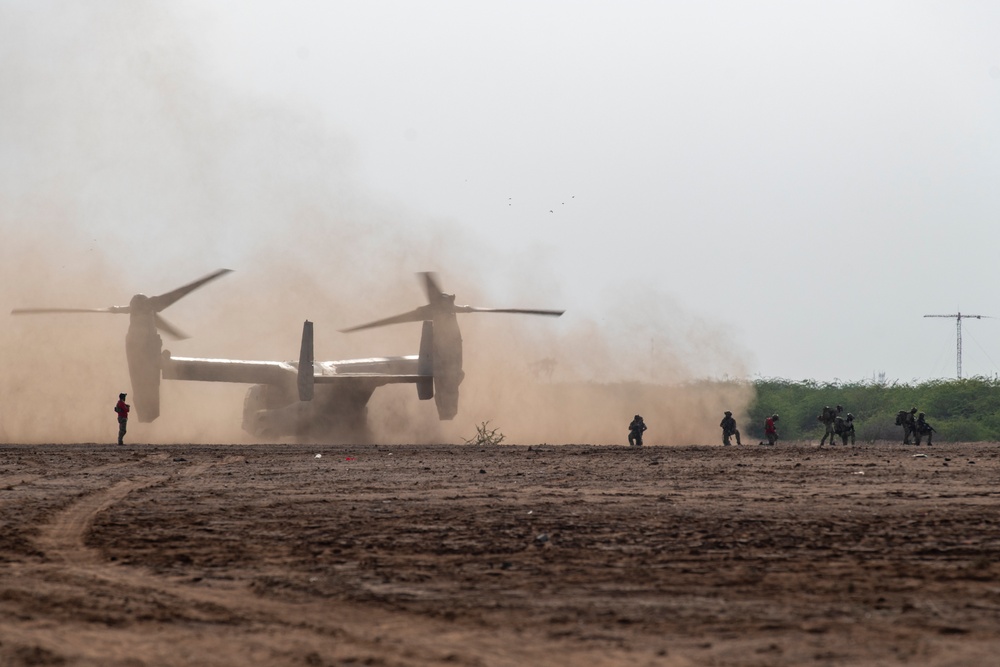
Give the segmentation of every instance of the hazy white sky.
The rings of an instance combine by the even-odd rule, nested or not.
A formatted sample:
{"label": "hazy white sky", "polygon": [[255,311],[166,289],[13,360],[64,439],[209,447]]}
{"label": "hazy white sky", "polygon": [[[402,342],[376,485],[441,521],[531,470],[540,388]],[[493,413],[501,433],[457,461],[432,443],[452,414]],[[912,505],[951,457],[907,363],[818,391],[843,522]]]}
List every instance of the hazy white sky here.
{"label": "hazy white sky", "polygon": [[[221,203],[212,183],[230,168],[238,179],[256,155],[234,149],[221,165],[210,153],[242,119],[220,99],[252,100],[253,129],[268,128],[268,116],[311,129],[290,134],[301,143],[252,178],[306,179],[295,184],[351,219],[358,191],[379,208],[374,218],[395,219],[442,249],[459,237],[466,257],[461,270],[477,267],[493,298],[510,301],[510,271],[540,284],[538,302],[483,304],[559,307],[620,332],[642,326],[647,310],[703,323],[747,362],[736,373],[796,379],[859,380],[880,372],[904,381],[955,374],[955,322],[922,318],[923,314],[964,312],[1000,317],[995,288],[1000,217],[1000,4],[977,2],[463,2],[187,0],[162,4],[13,2],[4,10],[26,39],[0,47],[1,63],[16,57],[48,59],[71,72],[54,101],[66,109],[77,81],[130,81],[139,67],[156,73],[159,99],[134,102],[127,113],[144,114],[149,104],[177,119],[178,127],[131,126],[135,136],[117,136],[122,143],[143,142],[149,134],[184,133],[191,118],[215,118],[204,159],[217,161],[212,171],[175,184],[201,193],[152,211],[141,197],[117,211],[169,230],[175,217],[214,210],[252,217],[259,207],[251,178]],[[964,375],[1000,373],[1000,320],[966,323]],[[0,131],[0,170],[23,175],[2,194],[25,207],[25,190],[41,187],[24,173],[46,161],[34,149],[29,166],[21,153],[32,144],[15,130]],[[199,231],[206,271],[236,261],[255,235],[248,228]],[[38,101],[46,68],[32,60],[4,88],[6,114],[28,113],[9,96]],[[104,153],[103,134],[60,123],[66,141]],[[164,140],[147,149],[168,162],[173,142]],[[376,242],[356,239],[356,254],[380,251]],[[315,176],[328,162],[340,177],[329,181]],[[69,57],[77,51],[102,54],[92,62]],[[296,157],[315,154],[315,165],[306,171]],[[321,236],[289,241],[321,245]],[[624,345],[650,344],[640,335]],[[275,129],[276,144],[290,135]]]}

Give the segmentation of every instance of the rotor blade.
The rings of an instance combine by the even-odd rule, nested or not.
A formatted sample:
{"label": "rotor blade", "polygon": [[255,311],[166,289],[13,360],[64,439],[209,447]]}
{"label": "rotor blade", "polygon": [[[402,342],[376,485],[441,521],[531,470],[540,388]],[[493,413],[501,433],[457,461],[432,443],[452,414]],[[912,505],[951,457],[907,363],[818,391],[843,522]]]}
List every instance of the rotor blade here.
{"label": "rotor blade", "polygon": [[189,336],[174,327],[158,314],[154,314],[154,318],[157,329],[161,330],[173,338],[179,340],[183,340],[189,338]]}
{"label": "rotor blade", "polygon": [[413,322],[429,320],[433,320],[432,312],[429,306],[422,306],[414,310],[405,313],[345,329],[339,331],[343,333],[346,333],[393,324],[400,323]]}
{"label": "rotor blade", "polygon": [[167,293],[149,298],[155,312],[159,312],[168,307],[184,296],[213,280],[232,271],[229,269],[221,269],[191,283]]}
{"label": "rotor blade", "polygon": [[532,309],[508,308],[486,308],[467,306],[456,306],[454,311],[458,313],[481,312],[508,313],[529,314],[553,316],[561,316],[566,311],[562,310]]}
{"label": "rotor blade", "polygon": [[66,308],[30,308],[14,309],[10,312],[15,315],[24,314],[70,313],[107,313],[116,314],[129,312],[127,306],[115,306],[115,307],[92,309]]}
{"label": "rotor blade", "polygon": [[443,293],[438,284],[436,279],[436,275],[432,272],[425,272],[417,274],[423,276],[425,290],[428,300],[428,302],[433,303],[440,298]]}

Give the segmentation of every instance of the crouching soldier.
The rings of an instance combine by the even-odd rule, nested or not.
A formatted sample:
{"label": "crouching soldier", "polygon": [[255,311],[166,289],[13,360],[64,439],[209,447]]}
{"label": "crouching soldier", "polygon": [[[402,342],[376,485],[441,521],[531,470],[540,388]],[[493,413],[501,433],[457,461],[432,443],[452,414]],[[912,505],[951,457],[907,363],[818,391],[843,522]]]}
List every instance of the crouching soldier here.
{"label": "crouching soldier", "polygon": [[723,431],[723,446],[731,446],[730,438],[735,435],[736,443],[737,445],[741,445],[741,438],[739,430],[737,428],[736,422],[732,415],[731,411],[726,411],[720,425]]}
{"label": "crouching soldier", "polygon": [[643,433],[647,428],[642,417],[639,415],[635,415],[633,420],[629,423],[629,434],[628,438],[630,446],[642,446],[643,442]]}
{"label": "crouching soldier", "polygon": [[848,413],[845,419],[838,415],[835,419],[834,425],[836,434],[840,436],[844,446],[848,445],[848,438],[852,447],[855,443],[855,428],[853,423],[854,419],[852,414]]}
{"label": "crouching soldier", "polygon": [[932,446],[932,434],[935,430],[925,419],[925,413],[921,412],[917,416],[915,423],[915,444],[919,446],[923,435],[927,435],[927,445]]}

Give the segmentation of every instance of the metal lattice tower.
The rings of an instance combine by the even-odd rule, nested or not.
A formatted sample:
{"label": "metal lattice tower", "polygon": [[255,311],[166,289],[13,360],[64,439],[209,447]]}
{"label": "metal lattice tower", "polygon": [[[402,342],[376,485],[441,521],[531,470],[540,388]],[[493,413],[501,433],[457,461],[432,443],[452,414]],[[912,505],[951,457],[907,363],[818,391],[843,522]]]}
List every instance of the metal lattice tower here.
{"label": "metal lattice tower", "polygon": [[966,319],[970,318],[979,319],[988,318],[989,316],[962,314],[960,311],[955,314],[943,315],[926,315],[923,317],[948,318],[953,318],[956,320],[957,334],[957,379],[962,379],[962,318]]}

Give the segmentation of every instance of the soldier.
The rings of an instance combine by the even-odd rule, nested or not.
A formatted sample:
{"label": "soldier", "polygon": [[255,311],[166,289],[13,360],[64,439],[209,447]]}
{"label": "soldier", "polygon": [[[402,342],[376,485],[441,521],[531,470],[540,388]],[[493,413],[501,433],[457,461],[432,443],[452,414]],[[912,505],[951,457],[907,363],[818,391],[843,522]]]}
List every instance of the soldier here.
{"label": "soldier", "polygon": [[[768,440],[767,445],[774,446],[778,438],[778,433],[776,429],[776,423],[779,419],[778,414],[774,414],[765,420],[765,434]],[[761,445],[766,444],[761,441]]]}
{"label": "soldier", "polygon": [[917,408],[913,407],[908,413],[904,413],[903,419],[904,435],[903,445],[910,444],[910,436],[913,435],[915,443],[917,441],[916,430],[916,423],[915,416],[917,413]]}
{"label": "soldier", "polygon": [[629,434],[628,438],[630,446],[642,446],[643,433],[647,428],[642,417],[637,414],[629,425]]}
{"label": "soldier", "polygon": [[849,438],[852,446],[855,444],[855,430],[853,422],[854,418],[852,414],[848,413],[845,419],[838,415],[835,419],[834,425],[836,434],[840,435],[843,445],[846,446]]}
{"label": "soldier", "polygon": [[730,437],[735,435],[737,445],[741,445],[741,438],[739,430],[737,428],[736,422],[732,415],[731,411],[725,411],[723,420],[719,423],[723,431],[723,446],[731,446]]}
{"label": "soldier", "polygon": [[906,418],[907,412],[903,410],[898,411],[896,416],[895,425],[904,427],[904,437],[903,444],[909,444],[907,431],[906,426]]}
{"label": "soldier", "polygon": [[919,447],[923,435],[927,435],[927,445],[932,446],[932,433],[936,430],[925,421],[925,413],[921,412],[917,416],[915,423],[915,444]]}
{"label": "soldier", "polygon": [[835,410],[826,405],[817,419],[825,425],[825,432],[820,444],[821,447],[825,444],[827,437],[829,437],[831,446],[835,444],[835,431],[834,424],[837,417],[843,409],[841,405],[837,405]]}
{"label": "soldier", "polygon": [[130,409],[130,405],[125,403],[126,393],[119,393],[119,399],[114,409],[118,416],[119,429],[118,436],[118,445],[124,445],[123,441],[127,428],[128,414]]}

